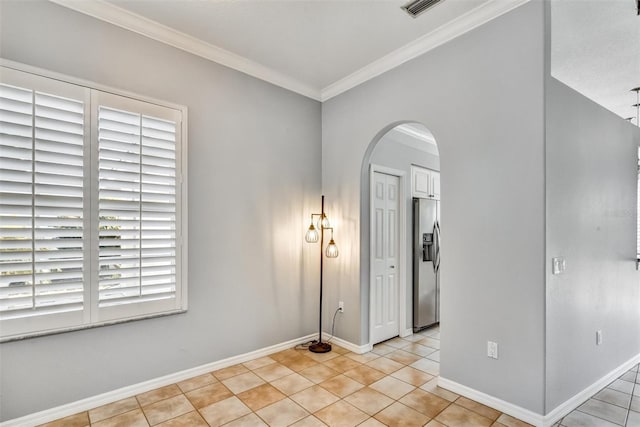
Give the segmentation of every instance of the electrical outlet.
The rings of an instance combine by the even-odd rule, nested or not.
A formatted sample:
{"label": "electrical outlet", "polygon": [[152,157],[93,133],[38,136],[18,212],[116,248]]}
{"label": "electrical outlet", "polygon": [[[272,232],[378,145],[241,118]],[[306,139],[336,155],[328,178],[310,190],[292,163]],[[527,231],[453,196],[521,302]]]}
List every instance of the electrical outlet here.
{"label": "electrical outlet", "polygon": [[601,345],[602,343],[603,338],[602,336],[602,332],[601,330],[597,330],[596,333],[596,345]]}
{"label": "electrical outlet", "polygon": [[338,307],[339,311],[343,313],[344,311],[344,303],[343,301],[339,301],[339,305]]}
{"label": "electrical outlet", "polygon": [[498,345],[496,342],[488,341],[487,344],[487,355],[489,358],[498,359]]}

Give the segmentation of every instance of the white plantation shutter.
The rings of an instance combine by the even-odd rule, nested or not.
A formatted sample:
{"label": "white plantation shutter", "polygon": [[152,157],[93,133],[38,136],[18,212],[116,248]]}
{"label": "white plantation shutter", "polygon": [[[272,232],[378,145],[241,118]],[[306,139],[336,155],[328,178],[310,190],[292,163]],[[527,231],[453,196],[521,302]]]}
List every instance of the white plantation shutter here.
{"label": "white plantation shutter", "polygon": [[176,135],[175,123],[134,113],[117,110],[100,106],[98,115],[99,129],[99,172],[100,264],[99,275],[100,290],[99,299],[101,306],[175,297],[176,268],[175,264],[176,246],[175,222],[176,218],[176,155],[175,151]]}
{"label": "white plantation shutter", "polygon": [[640,261],[640,146],[638,149],[638,175],[637,196],[637,260]]}
{"label": "white plantation shutter", "polygon": [[[84,153],[85,89],[40,78],[34,80],[29,88],[4,83],[0,84],[0,319],[12,319],[50,314],[63,314],[47,321],[49,327],[63,326],[76,323],[82,319],[82,312],[65,317],[64,313],[83,311],[86,263],[84,251],[86,237],[84,223],[85,196],[84,183]],[[2,326],[13,332],[25,330],[14,321]],[[3,81],[13,77],[3,72]],[[16,83],[24,83],[21,78],[16,78]],[[45,87],[42,92],[36,87]]]}
{"label": "white plantation shutter", "polygon": [[182,111],[6,68],[0,66],[0,340],[53,330],[61,330],[184,310],[186,282],[182,267],[182,207],[185,202],[181,189]]}
{"label": "white plantation shutter", "polygon": [[98,273],[100,318],[105,320],[129,314],[129,306],[134,303],[151,313],[170,309],[178,304],[180,297],[177,286],[177,219],[178,215],[177,194],[178,148],[180,136],[178,125],[179,118],[175,110],[101,93],[93,98],[98,110],[97,125],[98,157],[99,264]]}

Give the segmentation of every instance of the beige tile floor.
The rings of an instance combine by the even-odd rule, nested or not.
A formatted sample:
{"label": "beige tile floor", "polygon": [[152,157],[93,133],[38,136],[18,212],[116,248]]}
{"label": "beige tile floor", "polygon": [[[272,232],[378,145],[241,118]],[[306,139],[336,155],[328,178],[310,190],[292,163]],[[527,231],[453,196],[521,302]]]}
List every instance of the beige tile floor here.
{"label": "beige tile floor", "polygon": [[636,365],[620,377],[614,381],[561,420],[556,426],[571,427],[640,427],[640,365]]}
{"label": "beige tile floor", "polygon": [[505,414],[438,387],[436,383],[439,372],[439,328],[435,327],[406,338],[396,338],[375,346],[373,351],[359,356],[335,345],[331,353],[315,354],[303,349],[290,349],[183,381],[46,424],[47,427],[60,426],[210,426],[339,426],[391,426],[468,427],[477,426],[516,427],[528,425]]}
{"label": "beige tile floor", "polygon": [[[94,426],[99,427],[128,426],[297,426],[361,426],[496,427],[517,427],[530,425],[498,411],[438,387],[436,383],[439,372],[439,328],[435,327],[405,338],[396,338],[375,346],[371,352],[359,356],[335,345],[331,353],[315,354],[303,349],[290,349],[244,363],[202,375],[46,424],[50,427]],[[555,426],[613,426],[640,427],[640,374],[636,366],[564,418]]]}

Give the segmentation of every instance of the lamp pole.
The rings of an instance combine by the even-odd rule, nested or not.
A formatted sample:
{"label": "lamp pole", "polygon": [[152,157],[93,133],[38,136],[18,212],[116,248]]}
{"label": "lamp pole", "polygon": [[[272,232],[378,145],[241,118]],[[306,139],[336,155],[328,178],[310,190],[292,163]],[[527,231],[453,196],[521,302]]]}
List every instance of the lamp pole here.
{"label": "lamp pole", "polygon": [[320,222],[321,226],[320,235],[320,279],[319,312],[319,331],[318,342],[309,346],[309,351],[317,353],[323,353],[331,351],[331,344],[322,342],[322,315],[323,293],[323,265],[324,255],[323,251],[324,245],[324,231],[325,227],[322,223],[325,217],[324,204],[324,195],[322,195],[321,202],[321,218]]}
{"label": "lamp pole", "polygon": [[[334,258],[338,256],[338,250],[333,238],[333,229],[330,225],[324,209],[324,195],[322,195],[321,210],[321,214],[311,214],[311,223],[304,240],[310,243],[314,243],[318,241],[318,237],[320,237],[320,290],[319,311],[319,335],[317,341],[309,346],[309,351],[316,353],[325,353],[331,351],[331,344],[322,342],[322,313],[323,291],[323,268],[325,252],[324,251],[324,233],[325,229],[330,229],[332,233],[330,241],[326,249],[326,256],[330,258]],[[319,216],[318,227],[320,230],[320,236],[314,226],[313,221],[314,216]]]}

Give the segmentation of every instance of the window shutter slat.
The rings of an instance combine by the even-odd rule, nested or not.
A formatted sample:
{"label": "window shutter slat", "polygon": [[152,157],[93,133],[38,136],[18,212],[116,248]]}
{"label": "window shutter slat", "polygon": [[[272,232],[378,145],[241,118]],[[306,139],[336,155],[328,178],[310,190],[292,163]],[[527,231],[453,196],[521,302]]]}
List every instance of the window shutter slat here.
{"label": "window shutter slat", "polygon": [[32,334],[135,318],[174,311],[186,306],[181,249],[180,204],[184,201],[177,177],[181,175],[181,111],[155,102],[146,102],[63,81],[20,71],[2,65],[0,71],[0,339],[28,336]]}
{"label": "window shutter slat", "polygon": [[175,144],[176,138],[176,126],[173,122],[106,107],[100,105],[98,114],[99,198],[100,223],[99,228],[100,259],[99,264],[99,300],[102,308],[157,298],[175,297],[175,244],[176,192],[175,188],[176,160]]}
{"label": "window shutter slat", "polygon": [[[49,311],[54,307],[69,305],[71,301],[82,306],[83,272],[84,265],[83,244],[83,147],[84,105],[82,101],[0,84],[0,108],[2,112],[2,160],[0,167],[3,194],[0,211],[2,239],[0,246],[0,312],[29,309],[35,312],[45,305]],[[64,166],[72,166],[70,171]]]}

